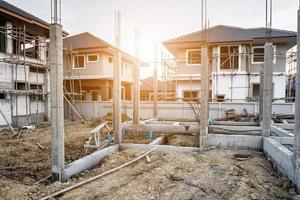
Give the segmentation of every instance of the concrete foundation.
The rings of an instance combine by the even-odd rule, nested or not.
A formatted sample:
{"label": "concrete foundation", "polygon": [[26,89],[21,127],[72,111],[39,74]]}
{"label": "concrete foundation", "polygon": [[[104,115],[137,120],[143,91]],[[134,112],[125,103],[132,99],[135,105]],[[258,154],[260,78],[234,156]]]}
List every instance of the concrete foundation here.
{"label": "concrete foundation", "polygon": [[247,149],[262,150],[263,146],[263,141],[262,136],[257,136],[237,135],[233,135],[215,134],[208,134],[207,145],[210,146],[218,146],[224,148],[236,148]]}

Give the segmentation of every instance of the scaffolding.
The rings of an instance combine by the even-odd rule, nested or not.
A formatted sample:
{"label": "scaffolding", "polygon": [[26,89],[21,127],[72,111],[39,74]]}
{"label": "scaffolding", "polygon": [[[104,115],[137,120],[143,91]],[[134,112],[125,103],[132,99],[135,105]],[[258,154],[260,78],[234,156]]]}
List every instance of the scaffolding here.
{"label": "scaffolding", "polygon": [[175,101],[177,96],[177,63],[175,59],[173,57],[172,59],[170,55],[166,50],[162,50],[161,53],[161,71],[162,69],[161,76],[161,99],[164,101]]}
{"label": "scaffolding", "polygon": [[[0,26],[0,33],[5,40],[5,45],[3,45],[1,51],[3,54],[0,59],[0,63],[4,63],[5,70],[7,66],[11,67],[11,85],[1,87],[0,92],[6,96],[9,95],[11,107],[11,117],[13,126],[18,127],[21,125],[35,125],[45,117],[39,117],[39,108],[40,104],[39,101],[47,99],[47,88],[45,84],[46,75],[44,81],[39,81],[39,74],[43,73],[44,74],[48,72],[48,63],[46,55],[47,49],[46,39],[35,35],[31,35],[26,32],[26,25],[23,26],[16,27],[10,26]],[[25,96],[25,115],[19,115],[20,100],[21,96]],[[31,109],[32,102],[36,102],[36,109],[34,113]],[[25,121],[19,122],[21,117],[25,117]],[[42,55],[42,53],[46,54]]]}
{"label": "scaffolding", "polygon": [[[263,62],[257,65],[253,66],[253,57],[255,57],[264,60],[264,52],[253,52],[253,47],[256,47],[251,43],[247,43],[243,49],[238,45],[223,45],[221,46],[227,49],[227,53],[216,52],[214,51],[209,52],[210,73],[211,75],[210,79],[212,88],[211,89],[210,99],[214,101],[244,101],[251,102],[259,100],[259,96],[254,96],[253,91],[253,84],[256,77],[260,76],[260,72],[256,69],[260,68]],[[285,71],[274,73],[273,76],[284,76],[288,83],[288,88],[287,94],[273,99],[274,100],[278,100],[293,101],[294,97],[293,82],[295,76],[296,62],[296,52],[292,50],[285,53],[275,51],[274,56],[276,60],[286,58],[287,62],[287,74]],[[188,57],[179,57],[173,58],[167,57],[162,54],[162,80],[173,80],[176,86],[176,100],[183,100],[188,101],[190,99],[178,98],[178,81],[181,80],[178,74],[178,69],[181,65],[184,66],[188,63]],[[229,81],[226,86],[228,91],[227,96],[221,92],[219,87],[223,77],[229,77]],[[189,81],[190,97],[195,101],[199,100],[202,97],[192,98],[193,86],[192,88],[193,76],[192,72],[189,77],[185,77],[184,80]],[[245,98],[238,98],[233,94],[241,89],[245,89],[247,94]],[[243,84],[238,85],[235,78],[245,76],[247,77]],[[237,47],[237,50],[230,49],[234,46]],[[172,69],[171,73],[168,73],[167,69]],[[243,70],[240,70],[241,65],[243,65]],[[225,63],[228,65],[224,69]]]}

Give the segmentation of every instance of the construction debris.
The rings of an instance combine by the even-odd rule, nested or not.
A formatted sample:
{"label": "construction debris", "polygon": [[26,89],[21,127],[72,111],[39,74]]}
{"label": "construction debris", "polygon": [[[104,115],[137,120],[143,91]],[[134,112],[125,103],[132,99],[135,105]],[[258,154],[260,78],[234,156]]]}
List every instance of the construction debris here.
{"label": "construction debris", "polygon": [[243,109],[242,113],[238,114],[237,114],[235,109],[228,109],[230,110],[225,110],[225,113],[226,117],[224,118],[218,118],[214,120],[217,121],[227,121],[244,122],[257,122],[259,117],[253,114],[249,114],[247,110],[245,109]]}

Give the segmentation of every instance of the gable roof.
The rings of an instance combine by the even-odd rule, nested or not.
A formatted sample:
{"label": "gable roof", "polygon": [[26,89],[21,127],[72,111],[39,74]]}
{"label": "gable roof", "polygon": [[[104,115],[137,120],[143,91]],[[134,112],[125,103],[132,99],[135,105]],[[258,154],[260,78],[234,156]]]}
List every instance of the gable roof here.
{"label": "gable roof", "polygon": [[[84,32],[79,34],[68,37],[63,39],[63,47],[68,49],[72,49],[74,50],[79,49],[98,48],[109,47],[116,50],[120,50],[118,48],[107,42],[88,32]],[[123,51],[120,51],[124,54],[129,57],[133,59],[138,60],[142,63],[142,66],[147,66],[149,65],[140,60],[134,57]]]}
{"label": "gable roof", "polygon": [[[247,41],[251,41],[257,39],[262,39],[266,37],[266,29],[262,27],[256,28],[243,28],[223,25],[219,25],[206,29],[207,36],[207,40],[206,41],[210,43],[227,42]],[[203,30],[202,30],[195,32],[163,42],[165,44],[179,43],[192,42],[204,42],[203,37]],[[274,38],[297,37],[297,33],[292,31],[282,30],[276,29],[272,29],[272,32],[271,37]]]}
{"label": "gable roof", "polygon": [[[40,24],[45,26],[47,27],[50,25],[47,22],[29,13],[11,4],[3,0],[0,0],[0,11],[8,11],[14,14],[18,15],[27,19],[33,21],[40,23]],[[8,12],[7,14],[9,14]]]}
{"label": "gable roof", "polygon": [[[47,34],[49,34],[50,26],[51,25],[47,22],[25,11],[3,0],[0,0],[0,15],[2,18],[2,15],[11,17],[25,22],[42,28],[42,29],[47,31]],[[63,31],[63,37],[68,36],[68,33],[65,31]]]}
{"label": "gable roof", "polygon": [[103,40],[88,32],[83,32],[85,33],[82,33],[65,38],[64,38],[63,42],[64,48],[73,49],[95,48],[99,48],[103,47],[112,46],[112,45]]}

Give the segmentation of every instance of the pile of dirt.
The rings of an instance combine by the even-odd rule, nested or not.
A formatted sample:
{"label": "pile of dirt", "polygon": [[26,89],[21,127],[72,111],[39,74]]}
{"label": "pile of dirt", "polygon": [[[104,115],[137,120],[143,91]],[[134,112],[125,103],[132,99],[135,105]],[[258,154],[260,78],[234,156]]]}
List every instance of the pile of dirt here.
{"label": "pile of dirt", "polygon": [[199,147],[199,138],[197,136],[181,135],[169,135],[171,136],[166,136],[165,144],[167,145],[180,146],[195,147]]}
{"label": "pile of dirt", "polygon": [[[107,112],[107,115],[103,117],[99,117],[93,118],[90,120],[89,119],[88,125],[90,128],[94,128],[101,124],[102,123],[107,122],[110,127],[112,127],[112,123],[113,119],[112,114],[110,111],[108,114]],[[123,112],[121,116],[122,122],[129,121],[132,119],[130,118],[125,114]]]}

